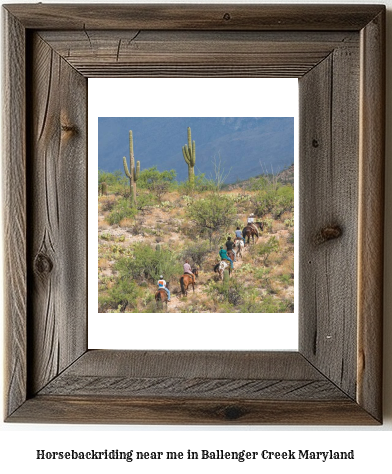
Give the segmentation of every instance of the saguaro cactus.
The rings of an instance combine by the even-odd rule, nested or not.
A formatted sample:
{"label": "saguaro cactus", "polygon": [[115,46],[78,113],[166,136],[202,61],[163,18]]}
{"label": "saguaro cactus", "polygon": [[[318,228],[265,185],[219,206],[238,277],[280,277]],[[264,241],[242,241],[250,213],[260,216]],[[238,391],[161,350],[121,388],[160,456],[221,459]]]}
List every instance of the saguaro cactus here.
{"label": "saguaro cactus", "polygon": [[130,171],[127,165],[127,161],[125,157],[123,157],[123,163],[126,176],[130,179],[130,198],[132,207],[136,207],[136,181],[138,180],[140,173],[140,161],[137,161],[136,166],[135,165],[133,146],[133,137],[131,129],[129,132],[130,162]]}
{"label": "saguaro cactus", "polygon": [[223,285],[224,289],[228,290],[230,278],[229,270],[225,269],[223,273]]}
{"label": "saguaro cactus", "polygon": [[101,189],[101,195],[103,196],[108,194],[108,186],[106,182],[102,182],[100,187]]}
{"label": "saguaro cactus", "polygon": [[187,130],[188,138],[188,145],[183,146],[182,149],[183,154],[186,164],[187,162],[188,168],[188,180],[191,185],[195,184],[194,183],[194,169],[196,157],[195,141],[192,142],[191,137],[191,129],[189,126]]}

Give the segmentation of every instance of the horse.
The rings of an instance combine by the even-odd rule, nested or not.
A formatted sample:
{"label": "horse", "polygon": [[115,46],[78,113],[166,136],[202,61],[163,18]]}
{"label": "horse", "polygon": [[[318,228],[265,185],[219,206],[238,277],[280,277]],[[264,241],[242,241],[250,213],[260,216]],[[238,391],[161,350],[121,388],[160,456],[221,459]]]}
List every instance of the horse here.
{"label": "horse", "polygon": [[258,222],[254,222],[253,225],[257,226],[262,232],[264,229],[264,223],[261,221],[256,221]]}
{"label": "horse", "polygon": [[250,241],[250,237],[252,237],[252,243],[254,243],[254,239],[256,236],[256,242],[258,239],[259,235],[258,228],[262,231],[264,226],[262,222],[257,222],[249,224],[243,228],[242,234],[245,239],[247,238],[247,242],[249,245]]}
{"label": "horse", "polygon": [[[160,301],[162,304],[162,309],[164,304],[165,304],[167,311],[168,299],[168,295],[165,289],[161,288],[155,294],[155,300],[158,308]],[[167,283],[166,285],[169,290],[169,284]]]}
{"label": "horse", "polygon": [[222,260],[222,261],[215,265],[214,268],[214,272],[219,274],[220,279],[223,281],[223,276],[224,272],[228,267],[229,273],[230,276],[231,272],[231,267],[230,262],[226,261],[227,260]]}
{"label": "horse", "polygon": [[227,250],[227,254],[229,258],[231,258],[234,263],[235,257],[235,255],[233,251],[231,250]]}
{"label": "horse", "polygon": [[237,254],[236,252],[237,257],[241,257],[242,259],[242,251],[244,248],[244,243],[242,239],[235,239],[234,241],[237,252]]}
{"label": "horse", "polygon": [[[194,288],[195,282],[192,276],[192,275],[186,273],[181,276],[180,281],[181,291],[184,296],[187,296],[187,292],[189,285],[192,285],[193,289],[193,293],[194,292]],[[198,269],[194,268],[193,270],[192,268],[192,272],[195,276],[195,280],[198,276]]]}

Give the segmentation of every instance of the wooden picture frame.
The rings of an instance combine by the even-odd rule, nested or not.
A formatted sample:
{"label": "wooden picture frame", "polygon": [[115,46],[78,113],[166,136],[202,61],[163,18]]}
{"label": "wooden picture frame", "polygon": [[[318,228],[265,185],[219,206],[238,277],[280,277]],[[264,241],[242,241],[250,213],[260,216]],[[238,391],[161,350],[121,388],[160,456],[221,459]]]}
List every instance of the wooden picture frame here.
{"label": "wooden picture frame", "polygon": [[[382,325],[384,117],[385,87],[385,6],[373,5],[79,5],[3,5],[4,35],[4,158],[5,316],[6,320],[5,419],[10,422],[83,423],[363,425],[382,423]],[[300,163],[299,352],[184,352],[87,350],[87,77],[298,77],[300,93]]]}

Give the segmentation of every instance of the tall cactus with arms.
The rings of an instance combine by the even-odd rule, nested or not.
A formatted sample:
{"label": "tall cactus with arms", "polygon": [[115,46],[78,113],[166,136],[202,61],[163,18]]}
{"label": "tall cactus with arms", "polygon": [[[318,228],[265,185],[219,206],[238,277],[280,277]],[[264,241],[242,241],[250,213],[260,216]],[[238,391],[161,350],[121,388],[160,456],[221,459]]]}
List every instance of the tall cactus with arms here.
{"label": "tall cactus with arms", "polygon": [[137,161],[136,166],[135,165],[133,146],[133,137],[131,129],[129,132],[130,162],[130,171],[127,165],[127,161],[125,157],[123,157],[123,163],[126,176],[130,179],[130,198],[132,207],[136,207],[136,181],[138,180],[140,173],[140,161]]}
{"label": "tall cactus with arms", "polygon": [[196,158],[195,140],[192,143],[191,134],[191,129],[189,126],[187,130],[188,138],[188,145],[182,146],[182,150],[185,161],[188,166],[188,180],[190,185],[194,186],[194,169]]}

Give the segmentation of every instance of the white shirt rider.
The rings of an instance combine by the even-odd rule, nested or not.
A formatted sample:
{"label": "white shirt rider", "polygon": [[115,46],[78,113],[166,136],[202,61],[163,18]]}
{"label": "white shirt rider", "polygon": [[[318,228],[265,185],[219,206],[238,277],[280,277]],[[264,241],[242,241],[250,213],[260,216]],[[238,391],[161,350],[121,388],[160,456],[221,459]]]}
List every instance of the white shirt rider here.
{"label": "white shirt rider", "polygon": [[167,293],[168,297],[168,301],[170,301],[171,295],[170,296],[170,291],[166,286],[167,284],[165,280],[164,280],[162,275],[161,275],[159,280],[158,281],[158,288],[161,289],[165,289],[165,290]]}

